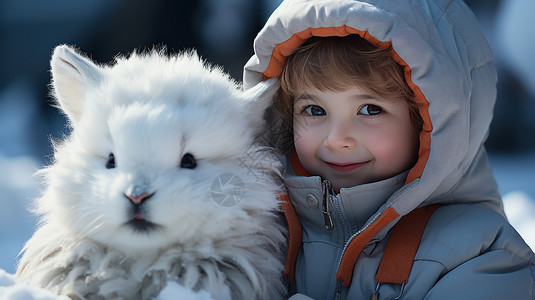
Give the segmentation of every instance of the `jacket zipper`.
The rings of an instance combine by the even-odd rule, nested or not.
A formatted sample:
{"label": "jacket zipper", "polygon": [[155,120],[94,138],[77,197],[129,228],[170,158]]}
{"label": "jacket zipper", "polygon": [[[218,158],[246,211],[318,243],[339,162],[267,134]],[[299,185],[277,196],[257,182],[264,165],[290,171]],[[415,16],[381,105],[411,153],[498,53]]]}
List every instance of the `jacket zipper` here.
{"label": "jacket zipper", "polygon": [[344,246],[343,250],[339,260],[337,270],[339,270],[341,266],[342,260],[346,252],[347,248],[349,245],[356,237],[357,236],[367,229],[367,228],[381,215],[377,213],[371,218],[373,219],[369,222],[363,227],[351,236]]}
{"label": "jacket zipper", "polygon": [[[333,211],[336,213],[344,232],[344,237],[348,237],[351,239],[352,235],[351,228],[341,207],[342,206],[341,201],[340,194],[337,194],[331,197],[333,201]],[[340,300],[342,296],[342,284],[340,279],[337,279],[337,283],[336,283],[334,299],[336,300]],[[343,248],[345,249],[346,244]],[[340,260],[341,262],[341,257]]]}
{"label": "jacket zipper", "polygon": [[335,214],[333,215],[338,219],[343,230],[344,241],[346,237],[348,238],[352,236],[351,226],[350,226],[343,209],[342,206],[342,202],[340,194],[335,194],[331,196],[331,200],[332,208],[331,215]]}
{"label": "jacket zipper", "polygon": [[341,293],[342,295],[341,289],[342,291],[342,286],[341,281],[342,280],[338,279],[336,285],[335,295],[334,300],[340,300],[342,296]]}
{"label": "jacket zipper", "polygon": [[[333,197],[334,193],[331,182],[328,180],[323,180],[322,183],[323,196],[322,201],[322,210],[324,219],[325,229],[330,231],[334,229],[334,224],[332,218],[332,214],[331,210],[329,206],[329,201],[334,199],[336,196]],[[342,288],[341,280],[337,280],[335,291],[334,300],[341,300]],[[340,220],[342,221],[342,225],[344,225],[343,222],[344,218],[339,208],[333,202],[333,207],[335,212],[339,214]],[[343,228],[346,234],[349,232],[349,228]]]}
{"label": "jacket zipper", "polygon": [[325,229],[331,231],[329,230],[333,230],[334,226],[332,219],[330,210],[329,205],[329,199],[332,193],[332,185],[330,181],[328,180],[323,180],[322,183],[323,194],[322,205],[322,210],[324,219]]}

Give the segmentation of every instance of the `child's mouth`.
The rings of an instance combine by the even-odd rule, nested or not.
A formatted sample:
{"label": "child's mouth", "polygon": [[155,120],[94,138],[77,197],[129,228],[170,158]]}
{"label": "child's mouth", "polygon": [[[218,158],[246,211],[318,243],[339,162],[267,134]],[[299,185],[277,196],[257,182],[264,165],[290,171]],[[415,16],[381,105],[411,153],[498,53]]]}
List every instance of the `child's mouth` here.
{"label": "child's mouth", "polygon": [[358,163],[342,164],[325,162],[329,167],[338,172],[347,172],[355,169],[365,164],[367,162]]}

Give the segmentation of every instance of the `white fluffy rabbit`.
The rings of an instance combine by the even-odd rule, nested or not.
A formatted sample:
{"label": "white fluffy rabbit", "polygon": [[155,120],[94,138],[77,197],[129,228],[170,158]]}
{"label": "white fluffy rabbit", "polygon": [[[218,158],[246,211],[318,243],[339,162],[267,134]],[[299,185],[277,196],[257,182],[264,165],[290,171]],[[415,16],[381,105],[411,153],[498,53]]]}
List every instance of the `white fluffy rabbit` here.
{"label": "white fluffy rabbit", "polygon": [[68,46],[62,45],[55,49],[51,62],[54,95],[60,108],[68,116],[71,131],[63,140],[55,145],[54,162],[40,172],[45,185],[44,193],[36,202],[36,211],[41,217],[39,228],[25,246],[16,274],[17,282],[30,284],[76,299],[150,299],[156,297],[170,280],[195,291],[208,291],[214,299],[277,299],[285,296],[281,259],[286,237],[278,218],[280,207],[277,194],[281,187],[277,180],[280,164],[269,149],[255,143],[255,133],[262,125],[262,115],[276,89],[276,82],[267,81],[244,93],[221,69],[208,66],[192,51],[168,57],[158,50],[143,54],[132,53],[128,58],[118,58],[113,66],[98,66]]}

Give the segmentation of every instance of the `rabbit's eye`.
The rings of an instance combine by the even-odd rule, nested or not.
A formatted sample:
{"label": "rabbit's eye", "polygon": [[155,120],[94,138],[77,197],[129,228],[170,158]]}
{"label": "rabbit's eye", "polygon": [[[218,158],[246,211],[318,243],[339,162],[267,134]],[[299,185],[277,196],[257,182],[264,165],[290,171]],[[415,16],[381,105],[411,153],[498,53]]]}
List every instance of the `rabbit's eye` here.
{"label": "rabbit's eye", "polygon": [[189,153],[186,153],[182,158],[182,160],[180,166],[182,168],[194,169],[197,165],[197,163],[193,155]]}
{"label": "rabbit's eye", "polygon": [[110,153],[108,157],[107,163],[106,164],[106,168],[108,169],[112,169],[116,167],[115,158],[113,153]]}

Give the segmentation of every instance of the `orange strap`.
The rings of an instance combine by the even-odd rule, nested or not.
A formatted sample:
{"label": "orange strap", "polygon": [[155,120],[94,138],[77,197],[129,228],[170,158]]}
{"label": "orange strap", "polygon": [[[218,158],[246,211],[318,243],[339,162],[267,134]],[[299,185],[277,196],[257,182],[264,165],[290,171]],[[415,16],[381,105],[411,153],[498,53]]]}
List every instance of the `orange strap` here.
{"label": "orange strap", "polygon": [[351,283],[355,265],[362,250],[377,233],[394,220],[400,216],[393,207],[389,207],[364,231],[353,239],[347,247],[342,258],[336,277],[345,286],[350,286]]}
{"label": "orange strap", "polygon": [[302,240],[302,228],[300,224],[296,214],[293,206],[290,201],[288,194],[280,194],[279,197],[286,220],[288,225],[289,235],[288,249],[286,262],[285,266],[284,275],[288,277],[292,283],[295,281],[295,266],[300,248]]}
{"label": "orange strap", "polygon": [[393,228],[389,238],[377,273],[375,279],[379,283],[387,283],[402,284],[407,282],[414,260],[417,251],[424,231],[428,221],[431,216],[440,205],[431,205],[424,207],[418,208],[400,219],[400,220]]}
{"label": "orange strap", "polygon": [[[439,205],[430,205],[415,210],[400,219],[398,223],[393,228],[386,246],[375,280],[380,283],[395,283],[400,284],[407,282],[412,266],[417,249],[426,226],[429,219]],[[337,279],[340,279],[345,286],[349,286],[351,283],[354,267],[360,253],[369,240],[381,229],[397,217],[399,216],[393,208],[389,208],[370,226],[369,230],[355,238],[349,246],[342,260],[342,262],[337,274]],[[285,265],[284,275],[290,278],[290,282],[295,282],[295,267],[302,240],[302,228],[288,194],[280,194],[281,205],[288,225],[289,233],[289,237],[287,257]]]}

